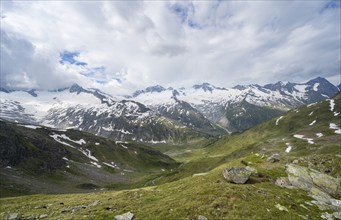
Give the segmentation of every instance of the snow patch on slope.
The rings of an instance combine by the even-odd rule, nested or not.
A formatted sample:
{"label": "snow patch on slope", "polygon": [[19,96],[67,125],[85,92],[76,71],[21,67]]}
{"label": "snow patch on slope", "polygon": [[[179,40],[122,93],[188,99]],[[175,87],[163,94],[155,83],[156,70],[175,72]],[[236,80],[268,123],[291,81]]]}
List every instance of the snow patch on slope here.
{"label": "snow patch on slope", "polygon": [[331,99],[330,102],[330,111],[334,112],[333,111],[335,106],[335,103],[333,99]]}
{"label": "snow patch on slope", "polygon": [[61,140],[60,138],[82,145],[82,144],[86,142],[82,139],[78,140],[80,141],[75,141],[71,139],[64,134],[61,135],[57,134],[54,134],[50,135],[54,140],[62,144],[70,147],[76,149],[82,153],[87,157],[90,159],[98,162],[98,159],[92,155],[91,156],[91,151],[87,149],[84,150],[83,148],[76,148],[76,147],[69,144]]}
{"label": "snow patch on slope", "polygon": [[315,83],[313,87],[314,92],[315,91],[318,91],[318,85],[319,87],[320,83]]}
{"label": "snow patch on slope", "polygon": [[341,129],[334,123],[330,123],[329,126],[329,128],[335,130],[334,132],[338,134],[341,134]]}
{"label": "snow patch on slope", "polygon": [[325,136],[321,133],[316,133],[316,136],[319,138],[323,136]]}
{"label": "snow patch on slope", "polygon": [[315,124],[316,122],[316,120],[315,120],[309,124],[311,126]]}
{"label": "snow patch on slope", "polygon": [[283,118],[283,116],[280,116],[276,121],[276,125],[278,125],[279,120]]}
{"label": "snow patch on slope", "polygon": [[286,148],[285,152],[288,153],[292,150],[292,145],[291,147],[290,143],[286,143],[287,148]]}
{"label": "snow patch on slope", "polygon": [[27,128],[34,129],[41,128],[41,126],[30,125],[26,125],[18,124],[18,126],[26,127]]}
{"label": "snow patch on slope", "polygon": [[101,165],[100,165],[96,162],[91,161],[90,163],[94,165],[98,168],[101,168]]}
{"label": "snow patch on slope", "polygon": [[311,138],[305,138],[304,135],[296,134],[292,136],[295,136],[293,137],[300,139],[305,140],[310,144],[314,144],[313,139]]}

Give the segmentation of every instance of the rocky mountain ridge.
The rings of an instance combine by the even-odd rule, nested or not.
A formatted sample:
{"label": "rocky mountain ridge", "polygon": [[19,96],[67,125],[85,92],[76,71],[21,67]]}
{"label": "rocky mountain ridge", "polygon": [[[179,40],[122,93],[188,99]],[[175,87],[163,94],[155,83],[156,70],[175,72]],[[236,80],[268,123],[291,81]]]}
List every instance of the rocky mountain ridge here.
{"label": "rocky mountain ridge", "polygon": [[263,86],[258,85],[236,86],[232,88],[222,88],[206,83],[188,88],[165,88],[159,85],[136,91],[132,96],[123,98],[109,95],[95,89],[86,89],[76,84],[70,87],[51,91],[30,90],[24,91],[0,89],[2,107],[0,117],[9,121],[47,126],[60,129],[76,129],[117,140],[129,140],[153,143],[177,143],[193,141],[199,138],[220,135],[225,133],[238,132],[242,131],[264,121],[277,116],[290,109],[300,105],[307,104],[328,98],[337,93],[339,89],[323,78],[318,77],[303,84],[280,82]]}
{"label": "rocky mountain ridge", "polygon": [[[232,88],[222,88],[206,83],[188,88],[181,88],[177,89],[171,88],[167,89],[161,86],[149,87],[144,90],[140,90],[133,95],[130,99],[144,104],[162,115],[178,115],[178,113],[186,114],[185,118],[189,118],[194,109],[206,119],[212,123],[228,132],[239,132],[251,127],[261,122],[282,114],[283,112],[301,105],[308,104],[326,99],[331,97],[337,93],[339,89],[324,78],[319,77],[303,83],[278,82],[274,84],[269,84],[262,86],[256,84],[250,85],[238,85]],[[183,123],[182,116],[177,119]]]}

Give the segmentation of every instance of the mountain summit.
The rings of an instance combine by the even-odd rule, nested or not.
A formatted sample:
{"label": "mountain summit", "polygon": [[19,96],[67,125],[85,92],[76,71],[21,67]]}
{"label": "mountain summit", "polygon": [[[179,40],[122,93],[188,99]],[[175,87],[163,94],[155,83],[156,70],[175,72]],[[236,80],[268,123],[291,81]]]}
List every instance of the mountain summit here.
{"label": "mountain summit", "polygon": [[158,85],[134,92],[133,95],[124,100],[109,95],[95,89],[86,89],[76,84],[68,88],[51,91],[32,90],[28,91],[10,90],[1,89],[1,118],[16,122],[54,127],[60,129],[75,129],[82,130],[117,140],[131,140],[154,143],[163,142],[178,142],[189,141],[198,136],[212,136],[242,131],[264,121],[277,116],[288,110],[304,104],[308,104],[330,98],[340,90],[323,78],[319,77],[304,83],[278,82],[274,84],[237,86],[232,88],[220,88],[208,83],[204,83],[187,88],[168,88]]}
{"label": "mountain summit", "polygon": [[154,86],[148,87],[146,89],[142,90],[138,90],[135,92],[134,92],[132,96],[135,97],[141,94],[146,93],[151,93],[155,92],[158,93],[162,92],[166,90],[165,88],[159,85]]}

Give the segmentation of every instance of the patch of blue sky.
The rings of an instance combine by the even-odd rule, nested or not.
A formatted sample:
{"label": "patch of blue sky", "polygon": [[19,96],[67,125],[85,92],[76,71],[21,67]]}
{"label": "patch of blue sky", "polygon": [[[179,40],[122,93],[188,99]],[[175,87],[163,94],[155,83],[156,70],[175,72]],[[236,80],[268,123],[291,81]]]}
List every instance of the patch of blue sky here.
{"label": "patch of blue sky", "polygon": [[341,1],[339,0],[332,0],[327,2],[326,2],[322,9],[321,9],[320,13],[322,13],[326,10],[332,9],[341,8]]}
{"label": "patch of blue sky", "polygon": [[86,76],[87,77],[95,77],[100,75],[100,76],[104,74],[106,69],[104,66],[99,66],[101,67],[87,68],[85,68],[87,69],[79,74]]}
{"label": "patch of blue sky", "polygon": [[115,80],[120,84],[122,84],[124,80],[122,79],[124,78],[116,77],[112,77],[113,80]]}
{"label": "patch of blue sky", "polygon": [[171,12],[175,14],[180,18],[181,22],[186,24],[190,27],[194,29],[202,29],[203,27],[203,26],[191,19],[188,18],[190,17],[189,15],[190,11],[193,11],[194,9],[192,5],[189,6],[189,7],[182,5],[178,3],[171,5],[170,8]]}
{"label": "patch of blue sky", "polygon": [[106,84],[108,81],[104,79],[96,79],[95,81],[100,84]]}
{"label": "patch of blue sky", "polygon": [[192,21],[194,20],[189,19],[187,23],[189,27],[193,28],[194,29],[202,29],[203,28],[199,23]]}
{"label": "patch of blue sky", "polygon": [[63,51],[64,52],[60,53],[60,61],[58,61],[62,64],[65,64],[67,62],[71,64],[82,66],[86,66],[88,64],[85,62],[79,61],[76,59],[79,55],[80,53],[76,51],[77,52]]}
{"label": "patch of blue sky", "polygon": [[182,23],[186,21],[188,16],[188,8],[180,4],[176,3],[176,4],[171,5],[170,10],[174,13],[180,18]]}

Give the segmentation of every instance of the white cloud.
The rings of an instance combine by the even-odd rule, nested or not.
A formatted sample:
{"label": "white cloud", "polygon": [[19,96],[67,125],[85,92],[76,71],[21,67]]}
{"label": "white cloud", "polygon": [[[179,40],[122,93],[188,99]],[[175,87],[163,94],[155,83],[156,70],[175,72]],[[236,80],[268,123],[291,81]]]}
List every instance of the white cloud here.
{"label": "white cloud", "polygon": [[[75,82],[88,87],[96,87],[111,93],[128,93],[136,89],[155,84],[170,86],[192,85],[196,83],[207,81],[220,86],[231,86],[238,84],[274,82],[278,80],[303,81],[316,76],[323,76],[336,82],[340,73],[340,9],[338,4],[319,1],[280,2],[276,1],[254,2],[236,1],[202,2],[198,1],[164,2],[159,1],[135,2],[126,1],[82,2],[55,1],[51,2],[10,2],[2,1],[2,32],[12,44],[1,39],[1,86],[40,88],[62,86]],[[59,54],[66,51],[79,52],[78,60],[87,63],[86,67],[74,65],[61,65]],[[79,74],[90,69],[94,70],[93,74],[86,76]],[[105,67],[101,71],[95,72],[100,67]]]}

